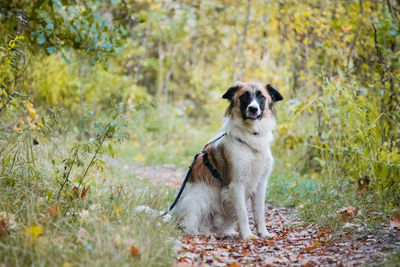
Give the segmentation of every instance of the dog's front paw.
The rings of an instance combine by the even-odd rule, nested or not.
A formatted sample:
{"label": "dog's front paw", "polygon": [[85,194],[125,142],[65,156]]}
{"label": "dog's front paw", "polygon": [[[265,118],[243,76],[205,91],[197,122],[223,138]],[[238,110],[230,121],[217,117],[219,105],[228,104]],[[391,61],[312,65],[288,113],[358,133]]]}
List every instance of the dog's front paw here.
{"label": "dog's front paw", "polygon": [[270,233],[269,233],[265,228],[264,230],[258,231],[258,235],[262,238],[271,238],[275,235]]}
{"label": "dog's front paw", "polygon": [[247,233],[243,234],[240,234],[240,238],[244,240],[255,240],[259,238],[260,237],[258,237],[255,235],[251,233]]}

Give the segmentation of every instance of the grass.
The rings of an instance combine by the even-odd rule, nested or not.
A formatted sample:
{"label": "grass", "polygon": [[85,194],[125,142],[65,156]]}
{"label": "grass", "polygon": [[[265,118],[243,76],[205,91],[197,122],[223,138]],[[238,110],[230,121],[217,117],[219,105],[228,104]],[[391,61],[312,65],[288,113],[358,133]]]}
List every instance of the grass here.
{"label": "grass", "polygon": [[[286,164],[277,158],[275,169],[271,177],[267,193],[267,201],[274,205],[283,206],[295,209],[302,218],[309,224],[313,224],[330,230],[337,236],[345,233],[354,235],[372,233],[376,233],[383,228],[387,227],[391,218],[400,212],[400,207],[394,204],[394,196],[387,195],[384,197],[370,190],[365,191],[361,196],[357,196],[357,186],[345,179],[323,179],[320,175],[307,173],[303,174],[295,173],[282,166]],[[353,207],[358,209],[358,212],[351,218],[344,217],[337,211],[347,207]],[[346,224],[351,224],[350,227],[345,227]]]}
{"label": "grass", "polygon": [[[163,222],[159,217],[134,210],[139,205],[146,205],[157,210],[165,210],[173,197],[171,193],[164,188],[156,187],[135,177],[111,168],[106,164],[90,169],[85,185],[90,187],[86,196],[74,193],[74,186],[78,186],[74,180],[85,166],[86,160],[72,173],[70,182],[64,188],[58,201],[57,196],[60,186],[57,170],[63,169],[63,160],[55,160],[52,145],[39,145],[32,148],[30,159],[27,163],[26,152],[21,152],[17,157],[13,169],[0,172],[0,185],[2,189],[0,201],[0,218],[7,226],[10,236],[3,235],[0,239],[0,265],[11,266],[137,266],[170,266],[174,261],[173,249],[177,234],[174,222]],[[132,246],[138,249],[138,253],[131,253]],[[2,149],[7,144],[2,143]]]}
{"label": "grass", "polygon": [[379,266],[386,267],[395,267],[399,266],[400,258],[400,252],[395,252],[397,253],[392,254],[387,257],[385,262],[379,265]]}
{"label": "grass", "polygon": [[138,113],[130,124],[128,131],[129,133],[129,140],[117,146],[116,149],[119,157],[126,159],[137,164],[152,165],[160,165],[169,164],[182,167],[187,167],[190,163],[194,155],[200,151],[206,143],[218,133],[223,121],[223,113],[221,113],[219,118],[208,121],[185,117],[181,116],[179,112],[169,106],[168,111],[160,114],[160,110],[146,110]]}

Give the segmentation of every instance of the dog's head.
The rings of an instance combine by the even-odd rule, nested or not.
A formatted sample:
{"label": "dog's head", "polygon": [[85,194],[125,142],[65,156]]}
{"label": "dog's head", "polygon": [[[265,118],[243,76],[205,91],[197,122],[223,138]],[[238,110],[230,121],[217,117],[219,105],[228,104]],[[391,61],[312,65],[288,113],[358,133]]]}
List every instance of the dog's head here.
{"label": "dog's head", "polygon": [[255,122],[263,119],[264,118],[273,117],[275,113],[274,110],[274,103],[283,99],[282,95],[274,88],[271,85],[254,82],[239,82],[229,88],[223,96],[224,99],[228,99],[230,101],[230,105],[227,110],[226,115],[229,117],[236,118],[240,116],[246,122]]}

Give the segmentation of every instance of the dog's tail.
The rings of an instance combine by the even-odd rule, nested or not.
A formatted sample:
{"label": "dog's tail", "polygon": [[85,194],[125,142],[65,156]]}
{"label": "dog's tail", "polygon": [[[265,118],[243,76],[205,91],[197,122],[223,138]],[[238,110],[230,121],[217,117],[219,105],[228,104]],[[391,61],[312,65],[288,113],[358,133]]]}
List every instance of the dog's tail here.
{"label": "dog's tail", "polygon": [[163,217],[163,221],[165,221],[166,222],[171,220],[171,215],[167,214],[169,211],[170,210],[164,211],[158,211],[151,208],[145,205],[139,205],[141,206],[137,206],[135,209],[136,212],[143,212],[152,216],[156,217],[158,216]]}

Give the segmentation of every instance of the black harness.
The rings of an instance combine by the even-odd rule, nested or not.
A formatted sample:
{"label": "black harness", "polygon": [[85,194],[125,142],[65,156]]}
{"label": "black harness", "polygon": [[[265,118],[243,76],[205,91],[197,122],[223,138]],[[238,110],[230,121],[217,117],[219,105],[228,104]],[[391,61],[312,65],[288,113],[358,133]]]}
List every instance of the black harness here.
{"label": "black harness", "polygon": [[[202,152],[196,154],[190,166],[186,176],[184,180],[177,196],[170,208],[163,215],[163,216],[173,209],[177,203],[181,196],[186,185],[188,179],[191,173],[196,160],[198,156],[202,155],[203,157],[203,163],[208,169],[213,176],[215,178],[221,182],[222,182],[222,179],[217,169],[214,168],[208,158],[208,153],[204,150],[200,151]],[[232,136],[233,135],[227,133],[223,133],[222,135],[206,144],[206,146],[210,144],[214,143],[219,140],[225,136],[228,136],[232,138],[241,143],[245,144],[250,147],[253,151],[257,151],[244,141],[238,137]],[[253,135],[259,135],[259,133],[255,132],[250,133]]]}

